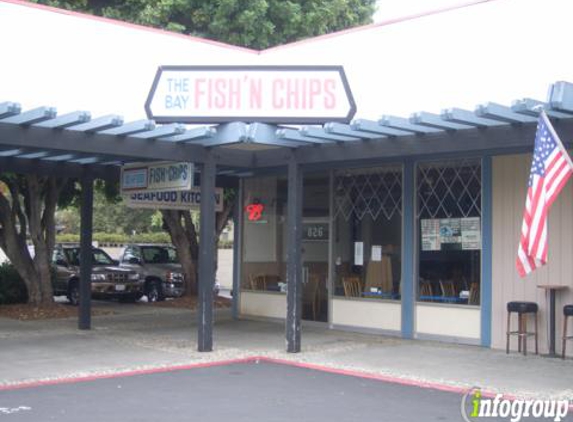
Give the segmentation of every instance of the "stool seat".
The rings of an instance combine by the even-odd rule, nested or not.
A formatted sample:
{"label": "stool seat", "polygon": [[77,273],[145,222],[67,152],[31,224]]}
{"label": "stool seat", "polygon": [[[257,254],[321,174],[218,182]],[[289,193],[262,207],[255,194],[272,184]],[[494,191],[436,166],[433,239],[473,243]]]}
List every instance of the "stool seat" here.
{"label": "stool seat", "polygon": [[[512,301],[507,303],[507,319],[506,342],[506,353],[509,353],[510,345],[510,336],[514,335],[518,337],[518,351],[523,353],[525,356],[527,353],[527,340],[529,336],[534,336],[535,340],[535,353],[538,354],[538,304],[534,302],[522,301]],[[535,330],[531,332],[527,330],[527,320],[530,315],[534,317]],[[517,330],[511,330],[511,314],[517,314],[517,319],[518,325]]]}
{"label": "stool seat", "polygon": [[538,313],[538,307],[537,303],[533,302],[516,301],[512,301],[507,303],[507,312],[526,313]]}
{"label": "stool seat", "polygon": [[565,316],[573,316],[573,304],[568,304],[570,305],[565,305],[563,311]]}

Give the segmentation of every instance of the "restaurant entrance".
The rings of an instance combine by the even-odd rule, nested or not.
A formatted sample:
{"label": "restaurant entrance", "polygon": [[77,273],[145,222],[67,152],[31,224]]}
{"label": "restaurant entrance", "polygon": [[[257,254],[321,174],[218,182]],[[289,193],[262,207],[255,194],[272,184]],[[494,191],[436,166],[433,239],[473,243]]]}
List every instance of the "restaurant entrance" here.
{"label": "restaurant entrance", "polygon": [[303,184],[303,214],[302,247],[303,283],[302,298],[302,318],[306,320],[324,322],[328,322],[328,291],[329,269],[329,248],[330,232],[329,227],[330,179],[328,174],[312,175],[305,176]]}

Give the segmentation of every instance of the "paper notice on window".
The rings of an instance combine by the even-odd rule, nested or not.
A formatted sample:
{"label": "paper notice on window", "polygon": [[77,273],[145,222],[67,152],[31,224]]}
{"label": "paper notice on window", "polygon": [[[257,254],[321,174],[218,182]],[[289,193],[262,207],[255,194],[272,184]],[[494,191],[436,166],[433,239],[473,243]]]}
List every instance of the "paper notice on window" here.
{"label": "paper notice on window", "polygon": [[358,265],[361,266],[363,265],[364,257],[364,246],[363,242],[355,242],[354,245],[354,265]]}
{"label": "paper notice on window", "polygon": [[437,219],[422,219],[421,222],[422,251],[438,251],[441,249],[440,236],[440,221]]}
{"label": "paper notice on window", "polygon": [[376,261],[378,262],[382,260],[382,246],[380,245],[373,245],[371,251],[371,261]]}
{"label": "paper notice on window", "polygon": [[462,238],[462,250],[481,250],[481,226],[479,217],[474,217],[472,218],[464,218],[461,220]]}

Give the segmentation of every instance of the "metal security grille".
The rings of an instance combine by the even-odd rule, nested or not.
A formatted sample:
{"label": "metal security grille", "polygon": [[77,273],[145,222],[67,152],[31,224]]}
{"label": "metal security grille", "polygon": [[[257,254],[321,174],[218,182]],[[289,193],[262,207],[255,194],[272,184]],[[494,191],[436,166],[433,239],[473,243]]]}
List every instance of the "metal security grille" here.
{"label": "metal security grille", "polygon": [[481,162],[477,160],[464,160],[455,162],[446,162],[422,164],[418,166],[417,181],[418,205],[417,218],[427,218],[476,217],[481,216]]}
{"label": "metal security grille", "polygon": [[334,219],[341,216],[348,222],[351,217],[361,220],[369,214],[374,221],[381,217],[391,220],[396,214],[402,216],[402,171],[399,167],[366,171],[337,173],[334,182]]}

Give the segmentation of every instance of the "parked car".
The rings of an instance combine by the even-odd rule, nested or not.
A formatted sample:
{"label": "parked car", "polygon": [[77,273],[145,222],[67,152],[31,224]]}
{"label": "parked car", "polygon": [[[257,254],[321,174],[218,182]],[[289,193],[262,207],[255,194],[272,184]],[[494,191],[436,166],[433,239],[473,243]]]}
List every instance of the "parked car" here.
{"label": "parked car", "polygon": [[[152,244],[133,244],[126,247],[120,260],[120,266],[132,270],[139,272],[141,278],[144,282],[144,292],[149,302],[161,301],[168,297],[180,297],[184,292],[184,279],[183,270],[178,258],[176,248],[170,245]],[[219,291],[219,287],[217,283],[214,287],[215,296]]]}
{"label": "parked car", "polygon": [[[117,261],[113,260],[106,252],[98,248],[92,248],[92,256],[91,297],[97,299],[118,299],[124,302],[135,302],[143,296],[143,283],[138,272],[124,268],[120,268]],[[78,305],[79,301],[80,255],[80,246],[60,246],[55,247],[52,261],[55,268],[55,275],[53,281],[54,295],[66,295],[71,304]]]}

